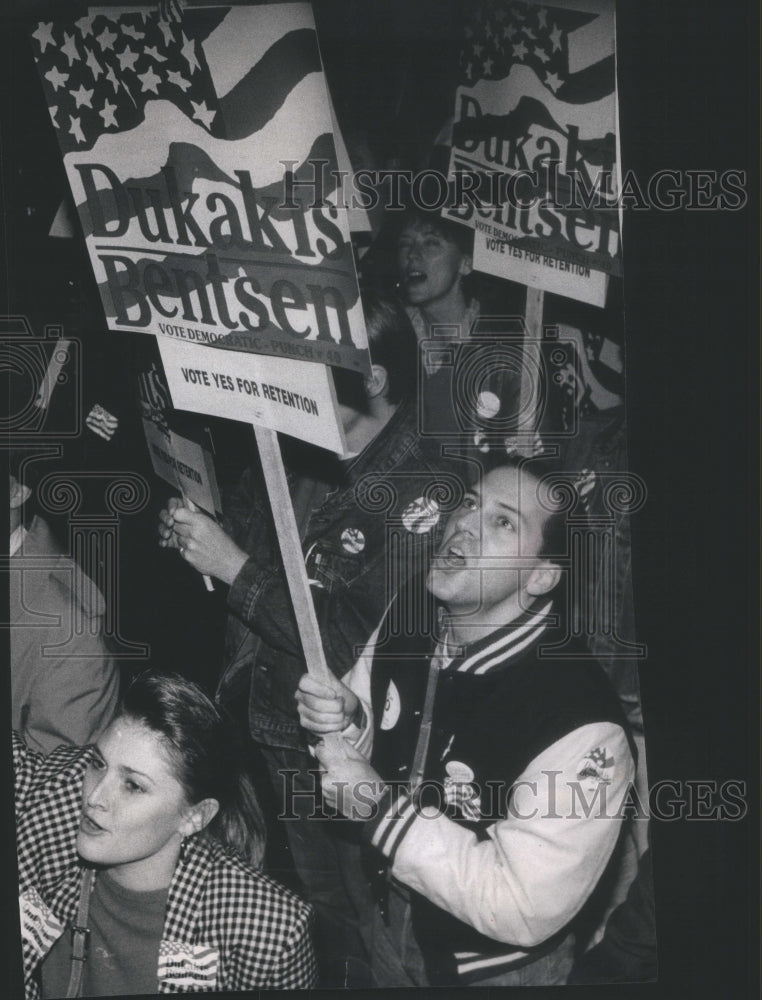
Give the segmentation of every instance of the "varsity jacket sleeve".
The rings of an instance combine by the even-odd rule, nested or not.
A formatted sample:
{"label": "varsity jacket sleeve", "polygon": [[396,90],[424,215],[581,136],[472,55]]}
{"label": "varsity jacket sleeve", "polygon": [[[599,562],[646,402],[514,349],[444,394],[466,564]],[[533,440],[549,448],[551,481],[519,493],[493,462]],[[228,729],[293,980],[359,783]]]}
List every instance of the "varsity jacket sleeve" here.
{"label": "varsity jacket sleeve", "polygon": [[440,812],[425,812],[406,792],[393,796],[394,789],[387,787],[375,818],[367,823],[363,834],[391,862],[391,872],[398,880],[454,916],[495,940],[521,947],[537,946],[567,924],[589,897],[610,858],[620,830],[622,805],[636,771],[624,730],[612,723],[593,723],[578,728],[549,747],[532,762],[515,783],[507,817],[493,824],[485,841]]}

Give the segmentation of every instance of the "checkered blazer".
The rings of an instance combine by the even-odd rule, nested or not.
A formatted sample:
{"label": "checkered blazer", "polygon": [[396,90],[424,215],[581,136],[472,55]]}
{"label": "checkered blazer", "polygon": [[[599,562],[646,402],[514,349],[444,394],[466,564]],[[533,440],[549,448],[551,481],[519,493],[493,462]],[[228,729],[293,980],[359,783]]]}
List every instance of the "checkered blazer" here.
{"label": "checkered blazer", "polygon": [[[185,860],[178,865],[170,886],[157,975],[157,993],[311,987],[316,981],[316,966],[310,937],[311,909],[307,904],[214,841],[191,841]],[[92,748],[60,747],[47,758],[29,751],[18,735],[14,734],[15,789],[22,948],[27,1000],[40,997],[35,972],[42,959],[75,917],[83,867],[76,850],[83,775],[93,755]]]}

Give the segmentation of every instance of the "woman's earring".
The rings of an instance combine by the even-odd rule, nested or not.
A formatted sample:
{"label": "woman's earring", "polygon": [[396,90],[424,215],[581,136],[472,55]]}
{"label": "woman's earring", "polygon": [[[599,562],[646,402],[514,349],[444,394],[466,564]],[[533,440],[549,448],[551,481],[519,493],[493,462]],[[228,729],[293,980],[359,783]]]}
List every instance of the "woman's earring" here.
{"label": "woman's earring", "polygon": [[188,854],[188,839],[184,836],[181,840],[179,856],[179,863],[184,865],[186,863]]}

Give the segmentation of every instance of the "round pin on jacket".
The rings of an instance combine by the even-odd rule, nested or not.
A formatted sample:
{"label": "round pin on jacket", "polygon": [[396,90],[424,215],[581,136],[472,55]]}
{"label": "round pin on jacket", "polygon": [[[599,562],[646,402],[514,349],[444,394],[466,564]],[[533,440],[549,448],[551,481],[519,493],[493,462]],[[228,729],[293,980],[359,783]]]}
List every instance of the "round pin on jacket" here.
{"label": "round pin on jacket", "polygon": [[485,390],[479,393],[476,403],[476,411],[478,416],[484,419],[489,419],[494,417],[500,412],[501,404],[499,397],[495,393],[488,390]]}
{"label": "round pin on jacket", "polygon": [[366,543],[364,534],[360,529],[352,528],[346,528],[341,535],[341,542],[342,546],[347,552],[355,554],[361,552],[364,548]]}
{"label": "round pin on jacket", "polygon": [[385,699],[384,708],[379,728],[383,731],[387,731],[394,728],[399,720],[401,712],[401,701],[399,692],[394,682],[390,680],[387,690]]}
{"label": "round pin on jacket", "polygon": [[473,770],[465,763],[454,760],[449,760],[445,766],[446,774],[457,783],[469,783],[473,782],[475,776]]}
{"label": "round pin on jacket", "polygon": [[438,523],[440,516],[439,507],[435,500],[422,496],[411,502],[402,513],[402,521],[405,528],[410,532],[416,534],[422,534],[431,531]]}

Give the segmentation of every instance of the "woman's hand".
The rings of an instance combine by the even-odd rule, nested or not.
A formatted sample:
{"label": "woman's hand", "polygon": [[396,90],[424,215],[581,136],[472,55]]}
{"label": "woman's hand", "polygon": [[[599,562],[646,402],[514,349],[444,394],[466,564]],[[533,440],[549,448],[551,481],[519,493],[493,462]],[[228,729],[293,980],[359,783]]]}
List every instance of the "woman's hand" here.
{"label": "woman's hand", "polygon": [[203,513],[187,509],[179,498],[171,498],[166,509],[160,512],[159,534],[161,547],[177,547],[182,558],[201,574],[215,577],[228,585],[232,584],[248,557],[213,519]]}
{"label": "woman's hand", "polygon": [[174,531],[174,515],[177,509],[183,507],[183,501],[178,497],[173,497],[168,501],[167,508],[161,510],[159,514],[159,520],[158,533],[160,537],[159,544],[161,548],[179,548],[178,538]]}

